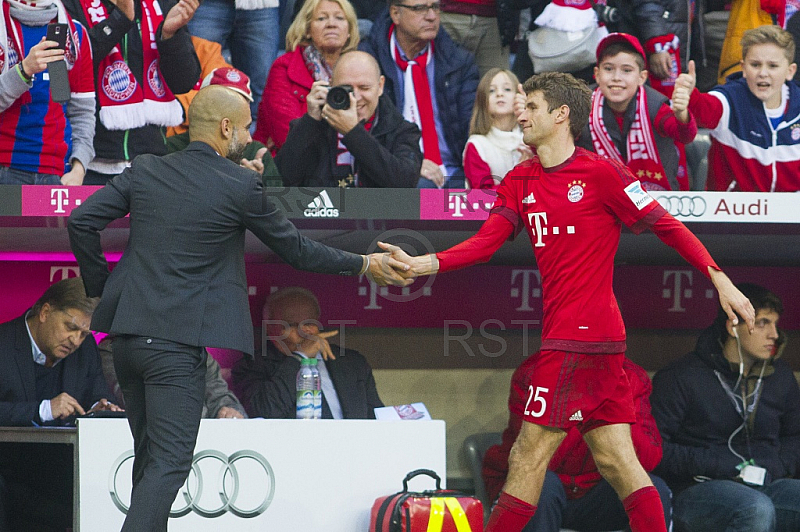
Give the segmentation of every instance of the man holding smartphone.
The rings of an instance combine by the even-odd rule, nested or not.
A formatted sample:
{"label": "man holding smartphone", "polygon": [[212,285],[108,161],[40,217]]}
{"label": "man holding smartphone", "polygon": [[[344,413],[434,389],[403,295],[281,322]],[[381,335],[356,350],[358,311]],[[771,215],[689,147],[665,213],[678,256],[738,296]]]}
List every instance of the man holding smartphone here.
{"label": "man holding smartphone", "polygon": [[[19,0],[4,1],[0,33],[0,184],[18,184],[79,185],[83,183],[85,169],[94,156],[93,141],[95,121],[94,114],[95,99],[91,49],[86,31],[80,24],[71,20],[59,0],[45,0],[34,4]],[[48,35],[59,40],[48,40]]]}

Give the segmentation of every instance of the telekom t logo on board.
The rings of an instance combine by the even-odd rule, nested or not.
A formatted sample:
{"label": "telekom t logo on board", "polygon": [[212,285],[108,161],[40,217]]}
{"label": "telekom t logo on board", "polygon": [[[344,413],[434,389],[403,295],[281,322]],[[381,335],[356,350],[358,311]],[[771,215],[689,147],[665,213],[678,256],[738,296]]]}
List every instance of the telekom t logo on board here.
{"label": "telekom t logo on board", "polygon": [[69,205],[69,192],[67,188],[53,188],[50,192],[51,202],[50,200],[51,205],[55,206],[56,208],[54,212],[57,214],[61,214],[66,213],[64,207]]}
{"label": "telekom t logo on board", "polygon": [[511,283],[510,297],[513,299],[520,298],[520,306],[514,309],[518,311],[533,311],[534,309],[530,304],[532,298],[541,299],[541,274],[539,270],[533,269],[512,269],[510,285]]}
{"label": "telekom t logo on board", "polygon": [[449,195],[448,209],[454,211],[451,217],[463,217],[462,209],[466,209],[468,207],[467,196],[467,192],[450,192]]}
{"label": "telekom t logo on board", "polygon": [[40,185],[23,185],[21,189],[22,209],[21,216],[68,216],[74,208],[79,206],[96,191],[103,187],[97,186],[79,186],[71,187],[57,186],[51,187]]}

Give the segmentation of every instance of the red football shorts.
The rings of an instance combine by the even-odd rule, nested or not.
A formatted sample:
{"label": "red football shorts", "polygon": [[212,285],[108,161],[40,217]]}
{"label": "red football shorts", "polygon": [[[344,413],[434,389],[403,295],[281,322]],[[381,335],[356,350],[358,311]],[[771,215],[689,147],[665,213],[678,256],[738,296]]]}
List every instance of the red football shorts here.
{"label": "red football shorts", "polygon": [[625,423],[630,424],[635,423],[635,411],[629,383],[623,368],[624,354],[586,354],[547,350],[533,354],[534,360],[529,374],[527,390],[514,390],[521,396],[525,397],[524,420],[535,424],[567,430],[575,426],[583,434],[600,426]]}

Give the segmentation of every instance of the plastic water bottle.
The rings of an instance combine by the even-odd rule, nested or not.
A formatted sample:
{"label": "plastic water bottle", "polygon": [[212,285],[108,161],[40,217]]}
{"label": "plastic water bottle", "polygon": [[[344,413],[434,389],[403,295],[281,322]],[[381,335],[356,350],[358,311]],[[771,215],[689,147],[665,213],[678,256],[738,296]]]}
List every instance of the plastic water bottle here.
{"label": "plastic water bottle", "polygon": [[300,368],[298,371],[296,379],[296,419],[320,419],[322,410],[321,381],[316,358],[302,359]]}

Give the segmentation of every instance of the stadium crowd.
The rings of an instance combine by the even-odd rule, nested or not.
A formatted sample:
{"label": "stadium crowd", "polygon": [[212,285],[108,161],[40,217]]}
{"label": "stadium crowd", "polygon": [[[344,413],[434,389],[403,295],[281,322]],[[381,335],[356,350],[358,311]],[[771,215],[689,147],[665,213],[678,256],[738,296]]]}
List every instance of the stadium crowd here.
{"label": "stadium crowd", "polygon": [[[521,83],[537,71],[565,70],[590,83],[594,90],[591,118],[577,145],[627,164],[648,190],[793,191],[800,189],[800,102],[795,78],[800,19],[795,0],[686,3],[674,0],[471,0],[356,2],[337,0],[243,0],[202,4],[196,0],[8,0],[4,5],[0,50],[0,184],[103,185],[143,153],[162,155],[188,145],[188,104],[206,79],[241,91],[251,105],[253,142],[241,163],[261,174],[264,186],[291,186],[496,188],[510,168],[534,155],[523,143],[518,123]],[[559,49],[556,42],[566,29],[587,36],[585,50]],[[336,75],[337,62],[356,49],[372,55],[378,64],[359,59]],[[51,23],[65,24],[66,42],[55,42],[46,30]],[[309,159],[298,160],[298,148],[312,143],[326,146]],[[543,46],[557,49],[545,58]]]}

